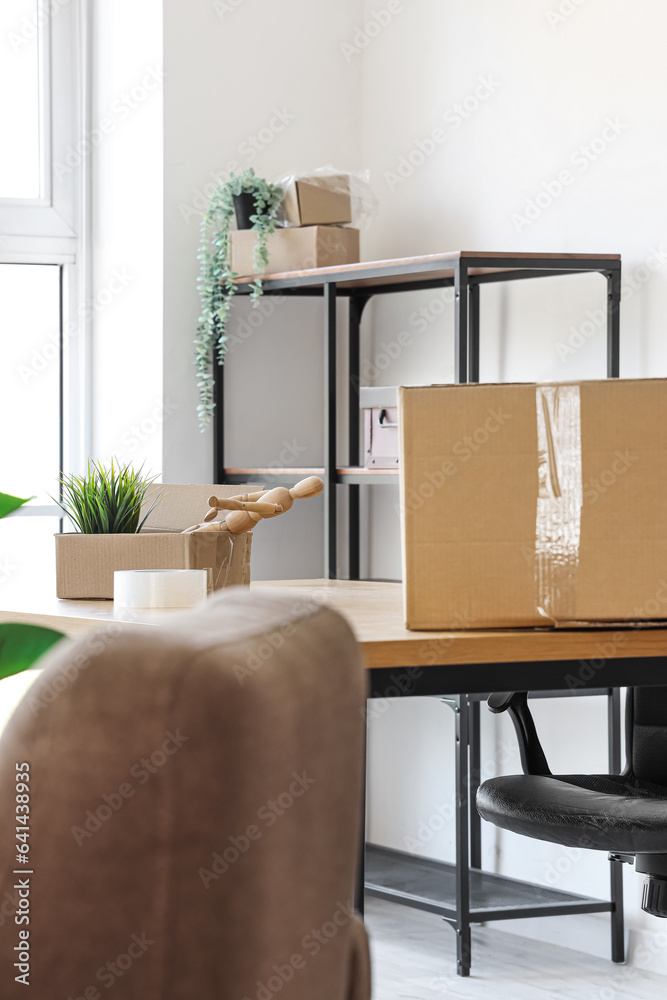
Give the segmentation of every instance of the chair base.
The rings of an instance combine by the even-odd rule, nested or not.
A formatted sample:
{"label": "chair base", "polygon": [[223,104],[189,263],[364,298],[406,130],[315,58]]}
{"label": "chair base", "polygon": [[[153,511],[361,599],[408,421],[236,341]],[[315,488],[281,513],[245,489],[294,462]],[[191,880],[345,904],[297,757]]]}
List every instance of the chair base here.
{"label": "chair base", "polygon": [[638,873],[646,875],[643,889],[642,902],[642,910],[655,917],[667,918],[667,855],[638,854],[635,859],[635,869]]}

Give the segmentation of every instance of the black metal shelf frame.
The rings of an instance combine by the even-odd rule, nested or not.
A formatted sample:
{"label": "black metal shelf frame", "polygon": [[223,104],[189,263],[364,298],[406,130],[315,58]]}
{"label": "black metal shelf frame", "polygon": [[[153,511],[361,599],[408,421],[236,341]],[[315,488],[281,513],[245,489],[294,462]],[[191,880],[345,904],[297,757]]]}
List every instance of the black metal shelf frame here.
{"label": "black metal shelf frame", "polygon": [[[620,376],[620,327],[621,259],[569,258],[558,268],[553,258],[457,256],[450,265],[441,259],[391,262],[368,266],[351,277],[349,271],[334,269],[263,281],[265,294],[279,291],[286,296],[322,296],[324,308],[324,492],[325,520],[324,577],[337,578],[337,485],[348,487],[349,507],[348,554],[350,579],[360,579],[360,485],[397,484],[397,475],[369,475],[359,468],[360,456],[360,326],[365,306],[374,295],[447,287],[455,288],[455,380],[460,384],[480,382],[480,288],[483,284],[585,273],[601,273],[607,282],[607,378]],[[362,844],[356,902],[363,914],[364,892],[441,915],[454,929],[457,939],[457,972],[464,977],[470,973],[470,926],[476,922],[532,916],[562,915],[586,912],[610,912],[613,962],[624,961],[622,872],[620,863],[610,861],[610,900],[596,900],[561,892],[549,894],[544,888],[482,871],[481,820],[474,804],[481,770],[480,712],[481,694],[444,695],[445,682],[436,666],[424,672],[414,695],[438,696],[455,712],[455,787],[456,865],[445,865]],[[336,449],[337,392],[336,377],[336,299],[348,298],[348,471],[338,472]],[[247,483],[249,474],[227,474],[224,459],[224,366],[215,366],[216,404],[214,423],[214,478],[217,483]],[[621,718],[619,689],[611,687],[578,691],[577,696],[604,695],[608,698],[608,743],[610,771],[621,771]],[[286,469],[268,473],[262,469],[261,478],[276,484],[292,484],[294,476]],[[374,697],[381,697],[388,671],[372,670],[369,676]],[[423,875],[424,864],[432,877],[432,889],[422,893],[409,886]],[[443,270],[443,265],[453,271],[452,275],[391,281],[412,274]],[[560,697],[569,692],[558,689],[534,692],[532,697]],[[526,690],[535,683],[535,664],[526,664]],[[492,907],[479,903],[492,888],[497,902]],[[378,859],[385,859],[384,883],[377,881]],[[497,666],[489,666],[489,689],[495,688]],[[252,286],[239,284],[237,294],[248,295]],[[482,268],[503,269],[479,274]],[[366,879],[367,850],[369,875]]]}
{"label": "black metal shelf frame", "polygon": [[[364,476],[363,472],[338,474],[336,449],[337,393],[336,364],[336,303],[339,298],[348,298],[348,466],[357,467],[360,461],[360,424],[359,395],[361,360],[360,353],[360,326],[365,306],[373,296],[428,289],[453,287],[455,300],[455,378],[457,383],[474,383],[480,380],[480,286],[493,283],[587,273],[601,273],[607,282],[607,377],[618,377],[620,364],[619,333],[621,283],[621,259],[581,257],[558,258],[512,255],[486,257],[461,253],[450,261],[439,257],[373,264],[354,271],[332,268],[300,272],[294,276],[266,279],[263,284],[265,294],[276,292],[292,297],[322,297],[324,308],[324,428],[323,459],[325,540],[324,545],[324,578],[336,578],[338,553],[336,485],[347,486],[349,499],[348,554],[350,579],[358,579],[360,562],[360,485],[382,485],[397,482],[396,476]],[[220,483],[247,482],[247,476],[227,474],[224,457],[224,366],[215,364],[216,409],[214,419],[214,481]],[[261,477],[276,483],[290,474],[288,470],[278,470],[270,474],[263,472]],[[237,295],[245,296],[251,293],[251,284],[238,284]],[[447,276],[428,274],[450,270]],[[412,274],[419,275],[413,280],[401,280]],[[481,269],[494,269],[485,273],[476,273]]]}

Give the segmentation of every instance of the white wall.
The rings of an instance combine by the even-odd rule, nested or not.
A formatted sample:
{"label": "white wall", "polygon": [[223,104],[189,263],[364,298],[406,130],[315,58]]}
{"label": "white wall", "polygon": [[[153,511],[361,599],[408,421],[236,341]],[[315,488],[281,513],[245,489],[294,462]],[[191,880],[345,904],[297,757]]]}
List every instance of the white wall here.
{"label": "white wall", "polygon": [[92,236],[92,292],[88,306],[92,313],[93,415],[92,457],[107,461],[112,455],[145,467],[157,476],[162,470],[162,426],[169,408],[164,406],[162,384],[162,17],[161,0],[142,0],[141,5],[127,0],[93,0],[93,23],[91,136],[103,136],[93,147],[91,168],[93,201]]}
{"label": "white wall", "polygon": [[[165,181],[164,392],[178,407],[178,418],[164,425],[164,480],[212,482],[212,434],[198,431],[192,343],[199,313],[196,285],[200,216],[216,181],[252,165],[259,174],[273,180],[295,169],[305,170],[327,162],[354,169],[360,153],[360,64],[350,69],[341,57],[338,41],[350,35],[357,0],[327,0],[314,5],[306,0],[288,0],[280,4],[249,0],[215,4],[209,0],[165,0]],[[282,305],[246,339],[249,303],[236,305],[229,331],[242,341],[231,350],[226,373],[227,467],[322,464],[322,371],[321,302],[303,300]],[[286,518],[256,532],[253,559],[254,578],[316,576],[322,574],[322,503],[304,504],[291,519]]]}
{"label": "white wall", "polygon": [[[403,0],[403,12],[367,46],[363,58],[363,164],[371,169],[382,211],[365,244],[368,259],[454,249],[619,252],[623,254],[622,369],[623,376],[667,376],[667,345],[663,333],[667,295],[667,187],[664,180],[667,72],[662,42],[667,25],[667,8],[658,0],[633,5],[629,0],[479,0],[473,6],[440,0]],[[604,278],[579,275],[482,289],[482,380],[600,378],[605,374]],[[400,847],[437,813],[438,806],[451,803],[453,726],[449,710],[436,702],[398,704],[372,722],[370,839]],[[385,365],[383,346],[404,329],[414,334],[413,341],[389,366],[376,373],[376,384],[453,380],[453,306],[442,312],[435,292],[376,300],[365,333],[370,360]],[[573,860],[562,849],[486,831],[485,861],[503,871],[549,883],[563,870],[558,886],[581,893],[607,894],[606,862],[599,855]],[[603,702],[567,699],[537,704],[536,715],[554,768],[585,771],[605,767],[605,718]],[[400,559],[394,490],[376,488],[370,562],[376,575],[399,576]],[[529,932],[608,954],[605,920],[590,918],[535,921]],[[626,871],[629,923],[653,935],[661,927],[638,910],[642,879]],[[514,742],[505,723],[486,718],[484,760],[493,761],[495,747]],[[453,857],[453,829],[450,823],[421,846],[425,855]],[[589,161],[579,150],[604,133],[608,119],[618,124],[605,134],[613,141],[594,144]],[[427,309],[426,331],[418,332],[414,312]],[[559,192],[555,180],[566,169],[572,180]],[[526,208],[542,192],[543,209]],[[443,142],[428,142],[436,128],[442,129]],[[667,971],[663,958],[650,964],[655,971]],[[366,0],[367,17],[381,4]],[[516,756],[504,768],[517,770]],[[572,13],[558,20],[559,7]],[[525,933],[526,921],[511,928]]]}

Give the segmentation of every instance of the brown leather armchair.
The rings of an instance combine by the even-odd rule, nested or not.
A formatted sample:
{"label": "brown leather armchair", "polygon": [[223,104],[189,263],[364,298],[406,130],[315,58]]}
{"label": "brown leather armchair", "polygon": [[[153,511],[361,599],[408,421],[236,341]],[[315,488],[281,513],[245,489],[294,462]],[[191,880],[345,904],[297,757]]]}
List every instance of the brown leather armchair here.
{"label": "brown leather armchair", "polygon": [[[371,997],[366,930],[351,908],[361,826],[365,681],[358,647],[346,622],[334,611],[282,593],[233,589],[213,598],[199,611],[174,614],[163,627],[109,625],[91,636],[56,647],[0,739],[0,996],[5,1000],[26,996],[25,981],[40,1000],[98,1000],[112,987],[122,1000],[357,1000]],[[16,783],[29,786],[29,837],[17,840]],[[29,843],[28,865],[18,860],[19,843]],[[29,964],[28,980],[16,981]]]}

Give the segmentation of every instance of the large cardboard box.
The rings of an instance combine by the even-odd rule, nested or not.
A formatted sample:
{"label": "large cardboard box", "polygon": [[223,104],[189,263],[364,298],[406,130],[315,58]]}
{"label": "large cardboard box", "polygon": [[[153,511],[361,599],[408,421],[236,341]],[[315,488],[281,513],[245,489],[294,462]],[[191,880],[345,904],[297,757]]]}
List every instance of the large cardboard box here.
{"label": "large cardboard box", "polygon": [[541,626],[667,619],[667,380],[614,380],[549,384],[443,386],[399,389],[401,494],[406,622],[411,629]]}
{"label": "large cardboard box", "polygon": [[[269,260],[265,274],[288,272],[360,262],[359,231],[355,229],[330,226],[310,226],[308,227],[279,229],[268,237],[267,246]],[[253,252],[257,236],[253,230],[236,230],[231,233],[231,269],[241,277],[248,277],[254,273]]]}
{"label": "large cardboard box", "polygon": [[286,221],[295,226],[306,226],[326,224],[339,224],[351,222],[352,216],[350,177],[346,174],[315,177],[305,177],[294,180],[286,187],[282,202],[282,207]]}
{"label": "large cardboard box", "polygon": [[210,569],[212,589],[216,590],[226,586],[249,584],[252,533],[233,535],[221,532],[182,534],[184,529],[201,521],[208,508],[207,500],[210,495],[225,497],[261,489],[258,485],[227,486],[215,485],[155,484],[165,495],[150,516],[139,534],[91,535],[65,533],[56,535],[56,559],[57,597],[68,599],[113,599],[114,570],[145,569]]}

